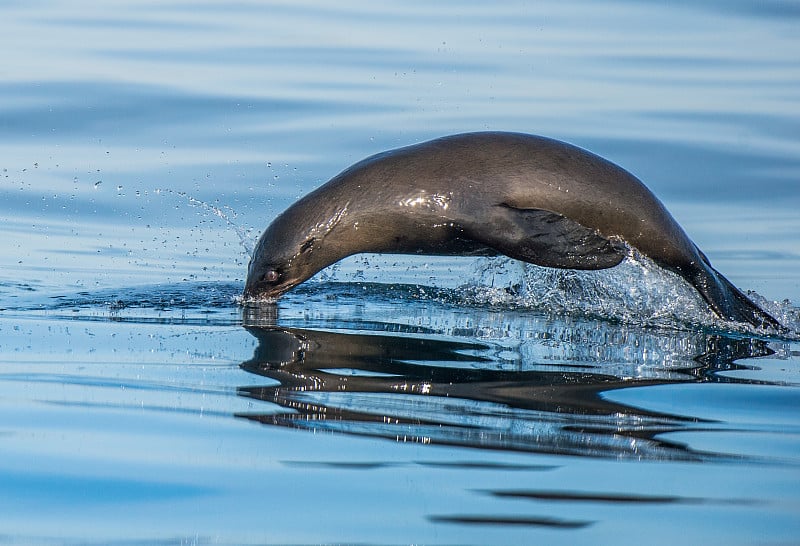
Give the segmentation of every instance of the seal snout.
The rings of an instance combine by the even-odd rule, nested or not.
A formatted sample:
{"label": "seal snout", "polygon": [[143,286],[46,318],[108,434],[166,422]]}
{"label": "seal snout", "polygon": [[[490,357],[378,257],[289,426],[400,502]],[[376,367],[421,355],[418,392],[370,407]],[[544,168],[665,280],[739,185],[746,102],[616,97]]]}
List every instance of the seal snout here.
{"label": "seal snout", "polygon": [[244,300],[255,300],[276,299],[285,292],[289,288],[281,289],[270,283],[264,282],[259,280],[255,281],[248,279],[243,294]]}
{"label": "seal snout", "polygon": [[264,301],[275,300],[305,279],[292,276],[282,273],[279,269],[272,267],[266,267],[257,271],[251,271],[247,278],[243,294],[244,300],[259,301]]}
{"label": "seal snout", "polygon": [[262,284],[247,284],[244,290],[243,295],[244,301],[266,301],[275,300],[290,288],[277,288],[273,286]]}

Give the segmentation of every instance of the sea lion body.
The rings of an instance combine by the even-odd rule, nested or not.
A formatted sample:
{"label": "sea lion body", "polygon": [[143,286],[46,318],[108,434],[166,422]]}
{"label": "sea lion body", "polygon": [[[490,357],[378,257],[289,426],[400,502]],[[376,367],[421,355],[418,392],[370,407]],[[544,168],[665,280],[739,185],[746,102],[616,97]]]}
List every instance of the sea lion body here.
{"label": "sea lion body", "polygon": [[275,298],[341,258],[360,252],[397,253],[504,255],[541,266],[590,270],[613,267],[625,259],[628,244],[663,267],[682,275],[703,296],[715,313],[724,318],[761,326],[780,327],[776,320],[760,309],[714,269],[657,198],[632,174],[603,158],[572,145],[544,137],[515,133],[488,132],[454,135],[374,155],[350,167],[298,201],[277,217],[261,236],[249,266],[245,298]]}

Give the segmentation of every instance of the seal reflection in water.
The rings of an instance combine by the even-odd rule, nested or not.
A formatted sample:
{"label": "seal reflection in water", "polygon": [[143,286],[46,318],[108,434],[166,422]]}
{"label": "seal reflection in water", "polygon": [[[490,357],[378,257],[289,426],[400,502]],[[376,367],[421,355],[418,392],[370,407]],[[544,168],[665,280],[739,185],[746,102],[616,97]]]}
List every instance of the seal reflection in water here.
{"label": "seal reflection in water", "polygon": [[[669,441],[669,432],[702,431],[703,435],[729,434],[728,424],[721,423],[719,429],[700,418],[660,412],[610,401],[604,394],[614,390],[711,381],[739,381],[715,375],[717,371],[746,369],[734,360],[773,354],[765,341],[709,336],[700,332],[679,333],[629,329],[596,321],[526,321],[516,318],[505,324],[536,333],[511,350],[491,341],[424,334],[401,324],[384,323],[378,332],[329,331],[323,328],[285,328],[274,326],[245,326],[258,341],[253,357],[240,366],[246,371],[272,380],[262,386],[250,381],[238,390],[238,395],[270,403],[236,415],[269,425],[379,437],[414,442],[521,451],[601,457],[697,461],[733,459],[741,463],[741,457],[711,450],[697,451],[685,443]],[[260,323],[257,313],[245,313],[245,323]],[[559,340],[582,339],[579,344]],[[597,360],[598,350],[605,358]]]}
{"label": "seal reflection in water", "polygon": [[756,305],[714,269],[657,198],[636,177],[611,162],[575,146],[543,137],[516,133],[486,132],[455,135],[374,155],[355,164],[289,207],[261,235],[250,263],[244,295],[246,299],[274,299],[326,267],[350,255],[364,252],[451,255],[502,255],[546,267],[588,270],[607,269],[620,263],[632,247],[663,267],[680,275],[698,291],[719,318],[782,330],[780,323]]}

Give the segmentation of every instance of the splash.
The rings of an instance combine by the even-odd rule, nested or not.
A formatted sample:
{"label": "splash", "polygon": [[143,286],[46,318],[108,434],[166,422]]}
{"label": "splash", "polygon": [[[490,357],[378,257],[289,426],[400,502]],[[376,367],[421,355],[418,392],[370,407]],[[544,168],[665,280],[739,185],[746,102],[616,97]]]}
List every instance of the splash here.
{"label": "splash", "polygon": [[[343,260],[334,267],[328,268],[290,293],[301,293],[305,296],[321,293],[335,299],[357,294],[360,299],[388,299],[432,300],[460,306],[487,307],[497,310],[523,309],[550,315],[577,316],[647,327],[678,329],[706,329],[775,338],[775,332],[756,328],[749,324],[727,321],[717,317],[694,288],[678,275],[662,268],[646,257],[631,249],[626,259],[617,267],[595,271],[564,270],[542,267],[505,257],[477,258],[441,258],[406,256],[401,260],[388,255],[360,255]],[[787,300],[782,302],[769,301],[754,292],[748,296],[794,333],[780,336],[791,340],[800,337],[800,311]]]}
{"label": "splash", "polygon": [[[631,249],[627,258],[619,265],[613,268],[595,271],[564,270],[537,266],[506,258],[487,259],[476,266],[474,273],[475,281],[460,287],[458,299],[470,304],[519,307],[567,315],[575,315],[614,320],[630,324],[649,326],[684,328],[688,325],[713,328],[752,334],[773,334],[750,325],[723,320],[715,315],[694,288],[678,275],[660,267],[648,258]],[[800,332],[800,310],[792,306],[790,301],[772,302],[751,291],[749,297],[794,332]]]}
{"label": "splash", "polygon": [[747,291],[746,294],[753,302],[766,311],[783,325],[789,329],[792,333],[786,336],[789,339],[797,340],[800,339],[800,308],[793,306],[789,299],[785,299],[780,301],[770,300],[766,298],[754,291]]}
{"label": "splash", "polygon": [[252,257],[254,249],[252,233],[253,228],[243,228],[234,221],[238,215],[230,206],[219,207],[205,202],[194,197],[183,191],[164,190],[159,191],[179,196],[187,201],[191,206],[198,207],[209,212],[223,220],[228,226],[234,230],[239,240],[240,245],[248,256]]}

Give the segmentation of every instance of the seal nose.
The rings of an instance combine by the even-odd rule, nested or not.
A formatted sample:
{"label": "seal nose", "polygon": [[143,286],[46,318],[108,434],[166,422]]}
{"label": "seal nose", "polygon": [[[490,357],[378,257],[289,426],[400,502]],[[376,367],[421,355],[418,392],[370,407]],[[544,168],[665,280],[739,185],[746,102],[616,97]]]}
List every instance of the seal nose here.
{"label": "seal nose", "polygon": [[248,279],[245,284],[245,286],[243,292],[243,298],[246,299],[250,299],[254,297],[255,297],[255,293],[253,284],[250,281],[249,276]]}
{"label": "seal nose", "polygon": [[263,300],[276,299],[298,283],[294,282],[280,282],[280,276],[274,271],[268,271],[260,275],[248,275],[243,294],[244,299],[259,300]]}
{"label": "seal nose", "polygon": [[245,287],[244,295],[247,297],[253,297],[262,295],[265,293],[275,292],[278,287],[278,282],[281,278],[280,272],[273,268],[267,268],[261,273],[256,273],[249,271]]}
{"label": "seal nose", "polygon": [[245,284],[243,295],[244,299],[252,299],[258,297],[265,287],[261,286],[262,284],[258,276],[256,275],[252,275],[252,271],[249,271]]}

